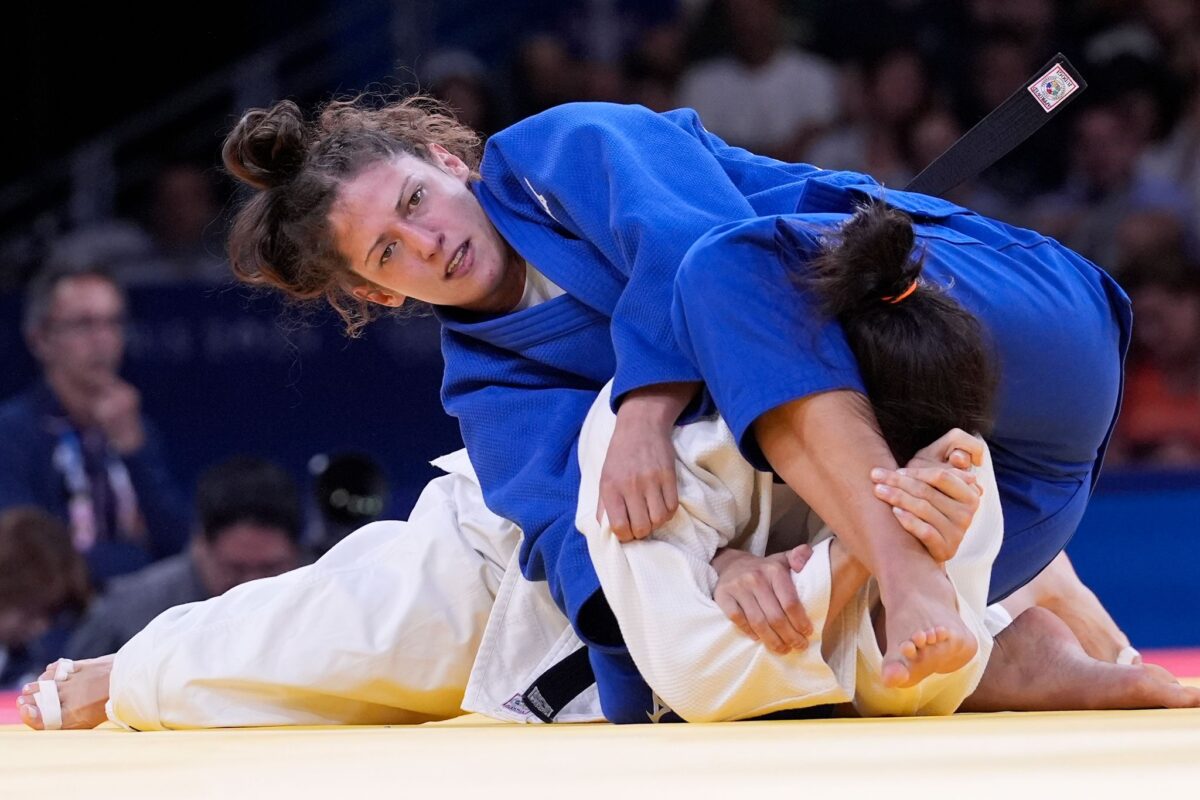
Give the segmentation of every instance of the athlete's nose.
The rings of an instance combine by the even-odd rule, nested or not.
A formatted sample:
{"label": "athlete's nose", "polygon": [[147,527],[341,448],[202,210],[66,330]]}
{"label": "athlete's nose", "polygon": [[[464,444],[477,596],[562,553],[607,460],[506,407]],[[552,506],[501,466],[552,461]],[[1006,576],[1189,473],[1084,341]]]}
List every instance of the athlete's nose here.
{"label": "athlete's nose", "polygon": [[444,235],[417,225],[402,225],[402,239],[406,248],[415,256],[423,261],[428,261],[436,259],[443,249]]}

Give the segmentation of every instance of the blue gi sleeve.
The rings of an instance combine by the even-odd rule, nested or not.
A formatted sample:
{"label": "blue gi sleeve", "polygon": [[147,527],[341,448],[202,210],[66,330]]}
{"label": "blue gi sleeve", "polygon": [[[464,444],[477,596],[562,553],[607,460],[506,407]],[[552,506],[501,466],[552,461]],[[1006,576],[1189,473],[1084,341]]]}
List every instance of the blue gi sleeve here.
{"label": "blue gi sleeve", "polygon": [[721,165],[716,149],[733,150],[703,130],[693,112],[680,112],[670,119],[642,107],[587,103],[561,106],[507,129],[490,139],[484,161],[484,180],[490,172],[508,171],[517,177],[550,217],[569,234],[592,244],[604,262],[620,273],[624,286],[611,313],[611,335],[617,360],[613,394],[614,407],[631,390],[663,382],[701,380],[693,364],[680,353],[671,329],[669,311],[675,276],[685,251],[702,235],[715,226],[756,215],[752,206]]}
{"label": "blue gi sleeve", "polygon": [[679,344],[704,376],[707,389],[747,459],[759,469],[770,469],[752,434],[752,423],[762,414],[789,401],[825,391],[848,389],[866,393],[856,362],[840,324],[822,315],[814,297],[796,285],[796,276],[819,245],[819,228],[807,222],[813,217],[761,217],[718,227],[697,241],[686,256],[676,283],[672,315]]}
{"label": "blue gi sleeve", "polygon": [[554,600],[574,624],[580,608],[600,587],[587,550],[585,538],[576,531],[574,521],[580,478],[577,447],[581,424],[597,395],[594,383],[444,328],[442,341],[447,363],[441,398],[446,411],[456,418],[489,509],[500,516],[518,523],[524,532],[519,556],[523,574],[531,580],[546,580]]}

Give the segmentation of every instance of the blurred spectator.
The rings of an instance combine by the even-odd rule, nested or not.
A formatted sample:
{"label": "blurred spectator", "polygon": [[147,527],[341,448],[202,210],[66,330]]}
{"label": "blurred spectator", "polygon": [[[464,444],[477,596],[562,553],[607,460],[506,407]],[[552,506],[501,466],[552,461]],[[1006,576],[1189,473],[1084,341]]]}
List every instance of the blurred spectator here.
{"label": "blurred spectator", "polygon": [[871,59],[862,70],[862,98],[859,116],[836,128],[816,141],[804,159],[825,169],[862,171],[868,173],[886,185],[895,188],[902,188],[924,164],[915,163],[911,149],[911,128],[929,103],[929,88],[924,64],[919,54],[911,48],[893,48]]}
{"label": "blurred spectator", "polygon": [[1191,204],[1192,216],[1188,228],[1194,234],[1200,235],[1200,41],[1198,39],[1194,56],[1196,65],[1191,76],[1191,90],[1186,98],[1182,115],[1171,130],[1148,150],[1143,160],[1143,166],[1148,174],[1161,179],[1177,181],[1187,193]]}
{"label": "blurred spectator", "polygon": [[296,485],[282,469],[262,460],[242,457],[220,464],[202,475],[197,488],[198,527],[188,551],[112,582],[107,592],[93,603],[65,649],[69,658],[88,658],[115,652],[159,614],[171,607],[215,597],[242,583],[287,572],[300,564],[301,513]]}
{"label": "blurred spectator", "polygon": [[467,50],[440,50],[432,55],[420,70],[422,82],[427,91],[440,99],[452,108],[460,121],[477,131],[487,134],[495,133],[503,124],[495,93],[489,82],[487,69],[481,60]]}
{"label": "blurred spectator", "polygon": [[524,118],[556,105],[580,99],[582,95],[581,67],[562,39],[551,34],[539,33],[525,38],[518,46],[513,66],[513,89],[517,118]]}
{"label": "blurred spectator", "polygon": [[1117,232],[1122,219],[1132,212],[1154,209],[1174,215],[1184,227],[1192,217],[1191,201],[1177,183],[1148,173],[1138,158],[1141,153],[1136,131],[1114,105],[1098,105],[1075,113],[1075,135],[1069,147],[1072,170],[1067,183],[1062,190],[1036,203],[1032,226],[1056,238],[1101,265],[1111,267],[1117,264]]}
{"label": "blurred spectator", "polygon": [[388,491],[387,478],[379,464],[366,454],[344,453],[330,457],[324,454],[315,455],[309,462],[309,471],[314,479],[314,497],[317,513],[311,516],[309,529],[305,533],[305,542],[316,557],[323,554],[356,529],[381,518],[387,503]]}
{"label": "blurred spectator", "polygon": [[86,604],[89,590],[86,567],[78,553],[74,551],[68,531],[62,523],[39,508],[14,507],[0,513],[0,690],[14,689],[37,676],[58,651],[47,635],[63,614],[81,612]]}
{"label": "blurred spectator", "polygon": [[783,21],[778,0],[714,0],[712,11],[720,21],[713,25],[726,31],[731,52],[698,63],[686,70],[680,82],[679,104],[696,109],[706,127],[730,143],[786,160],[798,161],[815,134],[838,118],[837,71],[822,59],[785,42]]}
{"label": "blurred spectator", "polygon": [[1194,71],[1200,47],[1200,5],[1194,0],[1140,0],[1139,5],[1142,17],[1162,48],[1163,59],[1171,70],[1182,77],[1198,78]]}
{"label": "blurred spectator", "polygon": [[80,267],[104,262],[123,286],[153,286],[190,283],[215,284],[231,282],[231,274],[224,256],[224,244],[217,190],[212,175],[200,166],[183,163],[171,163],[162,168],[153,180],[146,206],[147,229],[128,221],[115,219],[78,229],[64,235],[50,246],[47,260],[51,263]]}
{"label": "blurred spectator", "polygon": [[131,265],[127,273],[118,276],[127,285],[143,285],[177,283],[221,283],[230,281],[230,272],[224,256],[224,231],[219,221],[220,209],[214,175],[196,164],[176,163],[163,167],[154,179],[149,217],[151,234],[163,263],[162,269],[147,263],[139,272]]}
{"label": "blurred spectator", "polygon": [[622,67],[627,101],[643,105],[655,111],[662,112],[676,108],[676,92],[679,79],[685,67],[685,27],[680,21],[668,21],[648,28],[625,58]]}
{"label": "blurred spectator", "polygon": [[171,477],[158,435],[142,415],[140,393],[118,375],[125,344],[126,304],[124,294],[108,274],[96,268],[51,267],[32,281],[27,290],[22,332],[43,373],[35,385],[0,406],[0,510],[17,505],[36,505],[69,524],[75,548],[85,556],[93,582],[99,587],[111,576],[138,569],[153,560],[178,552],[186,538],[186,513]]}
{"label": "blurred spectator", "polygon": [[1030,51],[1038,54],[1037,59],[1043,60],[1051,56],[1055,49],[1053,43],[1056,32],[1057,12],[1061,4],[1051,0],[969,0],[969,11],[973,26],[978,30],[1003,32],[1026,44]]}
{"label": "blurred spectator", "polygon": [[1152,264],[1158,260],[1178,258],[1189,249],[1182,221],[1176,213],[1155,208],[1129,212],[1120,221],[1115,234],[1116,248],[1116,260],[1108,271],[1123,282],[1135,280],[1128,273],[1143,264]]}
{"label": "blurred spectator", "polygon": [[1125,286],[1132,298],[1136,319],[1133,334],[1134,339],[1122,410],[1113,442],[1113,456],[1120,460],[1171,466],[1200,466],[1200,268],[1178,257],[1137,264],[1126,270]]}

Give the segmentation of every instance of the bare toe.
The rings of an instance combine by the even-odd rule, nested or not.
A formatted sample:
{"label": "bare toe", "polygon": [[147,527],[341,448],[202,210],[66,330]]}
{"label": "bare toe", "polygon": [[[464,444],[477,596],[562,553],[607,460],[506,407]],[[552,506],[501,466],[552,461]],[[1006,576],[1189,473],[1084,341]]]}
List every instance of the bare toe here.
{"label": "bare toe", "polygon": [[43,729],[43,724],[40,713],[35,704],[31,703],[19,703],[18,708],[22,721],[28,726],[39,731]]}

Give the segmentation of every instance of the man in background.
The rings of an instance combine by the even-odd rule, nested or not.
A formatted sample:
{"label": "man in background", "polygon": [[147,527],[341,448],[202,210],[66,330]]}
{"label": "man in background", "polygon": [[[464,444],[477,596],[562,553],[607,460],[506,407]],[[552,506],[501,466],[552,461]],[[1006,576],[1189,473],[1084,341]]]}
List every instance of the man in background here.
{"label": "man in background", "polygon": [[295,483],[281,468],[259,459],[239,457],[209,469],[200,479],[197,489],[197,529],[187,551],[113,581],[105,594],[94,602],[67,645],[66,655],[77,660],[113,653],[167,608],[217,596],[242,583],[287,572],[301,564],[301,507]]}
{"label": "man in background", "polygon": [[33,280],[27,290],[23,320],[23,334],[41,369],[41,378],[26,391],[0,406],[0,510],[21,505],[38,506],[68,524],[74,548],[85,557],[93,583],[101,587],[112,576],[132,571],[180,550],[187,534],[185,507],[167,468],[165,453],[157,435],[142,413],[139,391],[119,375],[125,345],[126,301],[121,289],[104,270],[94,267],[63,266],[49,268]]}

